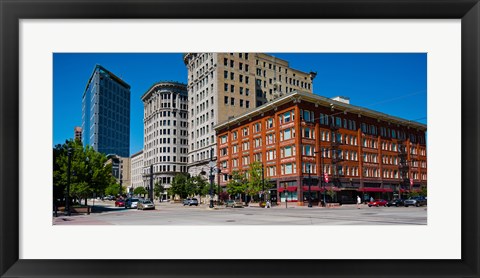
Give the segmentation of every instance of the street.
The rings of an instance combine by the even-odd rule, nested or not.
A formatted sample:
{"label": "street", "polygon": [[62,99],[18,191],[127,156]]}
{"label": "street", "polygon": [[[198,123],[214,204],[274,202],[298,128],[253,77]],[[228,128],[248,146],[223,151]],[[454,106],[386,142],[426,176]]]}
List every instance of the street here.
{"label": "street", "polygon": [[53,225],[427,225],[427,207],[369,207],[363,204],[359,210],[356,205],[347,205],[331,208],[298,206],[290,205],[286,209],[284,204],[267,209],[258,207],[230,208],[219,206],[212,209],[205,204],[191,207],[176,203],[165,202],[156,204],[156,210],[141,211],[134,209],[115,208],[112,202],[101,202],[94,204],[103,211],[86,215],[73,215],[68,217],[58,213],[58,217],[53,217]]}

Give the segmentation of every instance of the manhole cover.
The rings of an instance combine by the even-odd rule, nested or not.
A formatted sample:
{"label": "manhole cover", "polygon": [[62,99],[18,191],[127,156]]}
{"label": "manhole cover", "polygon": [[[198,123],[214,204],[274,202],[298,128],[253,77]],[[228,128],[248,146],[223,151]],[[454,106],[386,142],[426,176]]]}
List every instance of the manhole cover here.
{"label": "manhole cover", "polygon": [[235,220],[226,220],[226,222],[235,222]]}

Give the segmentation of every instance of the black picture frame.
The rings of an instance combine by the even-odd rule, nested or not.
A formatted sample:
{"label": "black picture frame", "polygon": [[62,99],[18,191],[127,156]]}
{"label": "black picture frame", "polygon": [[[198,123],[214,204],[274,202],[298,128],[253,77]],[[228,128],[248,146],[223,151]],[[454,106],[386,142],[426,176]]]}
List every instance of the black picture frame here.
{"label": "black picture frame", "polygon": [[[223,0],[179,0],[175,1],[159,0],[136,1],[132,0],[99,1],[83,0],[0,0],[1,35],[0,54],[1,67],[0,82],[0,200],[1,218],[0,257],[0,277],[212,277],[480,277],[479,256],[479,169],[478,165],[479,151],[479,96],[480,6],[477,0],[316,0],[306,1],[284,0],[243,1]],[[53,19],[57,18],[83,19],[160,18],[176,18],[180,19],[197,18],[293,18],[416,19],[461,19],[462,70],[461,121],[462,132],[461,221],[461,260],[234,260],[19,260],[19,211],[18,207],[19,183],[19,19]]]}

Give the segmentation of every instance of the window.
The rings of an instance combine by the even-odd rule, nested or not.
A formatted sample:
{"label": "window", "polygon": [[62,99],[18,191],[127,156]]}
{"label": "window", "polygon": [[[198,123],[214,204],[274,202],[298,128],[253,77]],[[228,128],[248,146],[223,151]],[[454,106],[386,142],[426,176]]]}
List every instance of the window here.
{"label": "window", "polygon": [[280,140],[282,141],[291,139],[295,137],[295,135],[294,128],[287,128],[280,132],[280,136],[281,136]]}
{"label": "window", "polygon": [[254,124],[254,131],[257,133],[261,131],[261,124],[262,123],[258,122]]}
{"label": "window", "polygon": [[336,117],[336,119],[335,126],[338,127],[342,127],[342,119],[340,117]]}
{"label": "window", "polygon": [[290,157],[295,155],[295,146],[286,146],[282,148],[281,149],[281,157],[283,158]]}
{"label": "window", "polygon": [[287,174],[292,174],[296,173],[296,164],[294,163],[286,163],[288,164],[283,164],[281,165],[281,169],[282,175]]}
{"label": "window", "polygon": [[266,137],[266,143],[267,145],[274,144],[275,142],[275,134],[273,133],[269,134]]}
{"label": "window", "polygon": [[269,118],[268,120],[267,118],[266,125],[267,129],[273,128],[274,127],[274,123],[273,118]]}
{"label": "window", "polygon": [[220,141],[222,145],[223,144],[227,142],[227,135],[224,135],[220,137]]}
{"label": "window", "polygon": [[308,156],[314,156],[314,147],[310,145],[304,145],[303,148],[303,150],[302,154]]}
{"label": "window", "polygon": [[249,149],[249,141],[245,141],[247,142],[243,142],[242,145],[242,151],[250,150]]}
{"label": "window", "polygon": [[[245,107],[246,105],[246,108],[249,108],[250,105],[250,101],[247,100],[246,103]],[[247,88],[247,90],[248,90],[248,89]]]}
{"label": "window", "polygon": [[231,101],[231,105],[234,106],[235,104],[235,100],[232,96]]}
{"label": "window", "polygon": [[307,122],[313,122],[314,120],[314,112],[306,110],[301,110],[302,119]]}
{"label": "window", "polygon": [[243,104],[244,100],[242,99],[240,99],[240,107],[243,107]]}
{"label": "window", "polygon": [[233,131],[235,132],[232,132],[232,138],[233,140],[237,140],[238,136],[238,132],[237,131]]}
{"label": "window", "polygon": [[224,98],[224,104],[228,104],[228,98],[226,95]]}
{"label": "window", "polygon": [[255,148],[261,147],[262,146],[262,142],[261,138],[255,138],[254,143]]}
{"label": "window", "polygon": [[232,145],[232,154],[234,154],[238,153],[238,145],[234,144],[236,145]]}
{"label": "window", "polygon": [[224,78],[228,78],[228,71],[224,71]]}
{"label": "window", "polygon": [[228,153],[228,148],[224,147],[226,148],[223,148],[220,150],[221,156],[226,156]]}
{"label": "window", "polygon": [[308,127],[304,128],[303,129],[303,138],[315,139],[313,138],[315,138],[314,133],[312,129]]}
{"label": "window", "polygon": [[245,126],[242,130],[242,135],[244,136],[248,136],[249,132],[248,133],[248,128],[246,127]]}
{"label": "window", "polygon": [[275,160],[276,158],[276,150],[269,150],[266,152],[267,160]]}
{"label": "window", "polygon": [[234,85],[231,85],[230,88],[231,93],[234,93],[235,89],[234,90]]}

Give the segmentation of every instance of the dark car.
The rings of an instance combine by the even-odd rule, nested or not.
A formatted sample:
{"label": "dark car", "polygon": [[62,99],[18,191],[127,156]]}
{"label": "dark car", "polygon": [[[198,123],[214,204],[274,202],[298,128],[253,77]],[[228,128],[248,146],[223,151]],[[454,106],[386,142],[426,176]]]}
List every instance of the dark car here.
{"label": "dark car", "polygon": [[125,202],[125,208],[137,208],[137,206],[139,199],[137,198],[128,198]]}
{"label": "dark car", "polygon": [[117,199],[115,202],[115,207],[124,207],[125,205],[125,200],[123,199]]}
{"label": "dark car", "polygon": [[423,197],[419,196],[420,197],[412,197],[404,201],[404,206],[407,207],[411,205],[414,206],[418,207],[420,206],[427,205],[427,199]]}
{"label": "dark car", "polygon": [[376,200],[369,202],[368,205],[370,207],[374,206],[377,207],[381,206],[385,206],[387,205],[387,201],[382,199],[376,199]]}
{"label": "dark car", "polygon": [[400,207],[398,206],[403,206],[404,204],[404,200],[402,199],[394,199],[390,201],[387,204],[388,207],[393,206]]}

